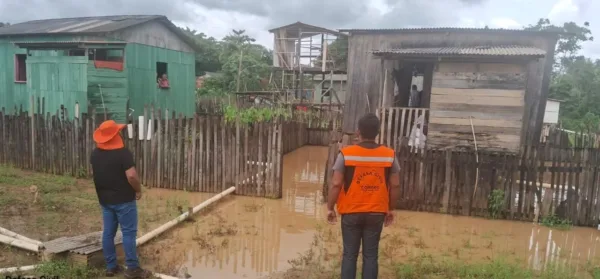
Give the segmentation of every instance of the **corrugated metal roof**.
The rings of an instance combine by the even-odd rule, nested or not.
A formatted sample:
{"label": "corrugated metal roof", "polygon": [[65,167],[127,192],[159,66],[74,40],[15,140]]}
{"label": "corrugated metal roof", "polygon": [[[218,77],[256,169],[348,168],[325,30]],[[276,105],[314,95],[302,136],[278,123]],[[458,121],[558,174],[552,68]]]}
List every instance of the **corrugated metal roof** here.
{"label": "corrugated metal roof", "polygon": [[148,22],[154,20],[158,20],[195,50],[199,51],[200,49],[195,40],[186,35],[165,16],[159,15],[119,15],[117,16],[105,16],[91,17],[69,18],[54,19],[36,20],[19,23],[6,27],[0,28],[0,37],[34,35],[50,35],[67,34],[71,35],[96,34],[101,34],[113,32]]}
{"label": "corrugated metal roof", "polygon": [[537,48],[524,46],[476,46],[474,47],[443,47],[421,48],[405,48],[381,50],[374,50],[370,52],[377,56],[395,55],[406,56],[437,56],[435,57],[444,56],[523,56],[544,57],[546,53],[545,51]]}
{"label": "corrugated metal roof", "polygon": [[360,33],[432,33],[455,32],[475,32],[510,33],[534,33],[549,34],[554,35],[563,33],[565,32],[547,31],[526,30],[520,29],[484,28],[473,28],[451,27],[430,27],[428,28],[400,28],[366,29],[340,29],[339,32]]}
{"label": "corrugated metal roof", "polygon": [[[346,35],[334,30],[318,26],[306,24],[299,21],[294,23],[278,27],[273,28],[269,30],[268,31],[272,33],[279,30],[284,29],[288,29],[291,31],[295,31],[297,34],[300,29],[304,32],[318,32],[336,35],[348,36]],[[317,34],[313,34],[309,36],[312,36]]]}
{"label": "corrugated metal roof", "polygon": [[12,41],[11,43],[15,44],[16,46],[31,49],[51,49],[64,48],[81,47],[83,48],[92,46],[116,46],[120,48],[125,46],[127,42],[119,41],[89,41],[85,40],[77,41],[79,40],[67,41],[53,41],[50,40],[46,41]]}
{"label": "corrugated metal roof", "polygon": [[50,19],[29,21],[8,26],[0,29],[0,35],[17,35],[40,34],[72,34],[83,33],[87,34],[94,33],[102,33],[115,31],[150,21],[156,19],[166,19],[166,16],[156,15],[125,15],[121,16],[111,16],[89,17],[72,18]]}
{"label": "corrugated metal roof", "polygon": [[75,40],[71,41],[52,41],[48,40],[50,41],[12,41],[12,43],[17,44],[24,44],[22,45],[31,44],[114,44],[119,45],[126,44],[126,42],[120,41],[91,41],[85,40],[79,41]]}

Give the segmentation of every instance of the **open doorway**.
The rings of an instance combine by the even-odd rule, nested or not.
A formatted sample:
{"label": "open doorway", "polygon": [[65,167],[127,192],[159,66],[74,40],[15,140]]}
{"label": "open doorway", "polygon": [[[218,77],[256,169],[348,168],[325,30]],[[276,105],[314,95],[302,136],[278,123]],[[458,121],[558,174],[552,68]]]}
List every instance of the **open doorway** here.
{"label": "open doorway", "polygon": [[430,62],[411,62],[406,61],[398,63],[400,64],[392,70],[392,75],[395,81],[394,96],[394,103],[392,107],[429,108],[434,64]]}

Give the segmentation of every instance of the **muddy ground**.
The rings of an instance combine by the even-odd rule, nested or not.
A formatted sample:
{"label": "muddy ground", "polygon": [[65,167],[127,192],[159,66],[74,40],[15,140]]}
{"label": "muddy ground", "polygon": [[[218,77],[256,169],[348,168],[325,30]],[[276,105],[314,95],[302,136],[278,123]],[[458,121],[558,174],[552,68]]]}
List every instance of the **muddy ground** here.
{"label": "muddy ground", "polygon": [[[92,181],[85,179],[77,179],[65,176],[58,176],[32,172],[6,167],[0,167],[0,223],[3,227],[36,240],[46,241],[65,236],[73,236],[102,230],[101,213]],[[184,195],[165,196],[161,195],[146,195],[148,191],[144,191],[144,197],[138,202],[139,216],[139,236],[174,218],[190,206],[188,198]],[[0,267],[17,266],[37,263],[38,259],[29,253],[4,245],[0,245]]]}

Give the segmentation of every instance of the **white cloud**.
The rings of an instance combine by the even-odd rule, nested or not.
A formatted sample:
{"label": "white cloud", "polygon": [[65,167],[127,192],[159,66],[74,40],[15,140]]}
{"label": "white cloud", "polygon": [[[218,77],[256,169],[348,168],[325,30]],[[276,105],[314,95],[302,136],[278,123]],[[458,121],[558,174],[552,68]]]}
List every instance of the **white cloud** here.
{"label": "white cloud", "polygon": [[490,27],[495,28],[516,29],[522,27],[522,24],[511,18],[499,17],[497,18],[492,18],[490,21]]}
{"label": "white cloud", "polygon": [[560,20],[566,17],[571,17],[577,15],[579,10],[578,5],[575,4],[573,0],[558,0],[553,6],[550,12],[549,11],[548,17],[552,20]]}
{"label": "white cloud", "polygon": [[235,11],[229,11],[213,9],[208,9],[203,6],[191,3],[187,3],[187,10],[193,14],[192,20],[185,21],[174,21],[175,24],[181,27],[188,27],[197,31],[202,32],[210,36],[220,39],[229,34],[234,29],[238,30],[241,29],[246,30],[246,34],[256,39],[258,43],[271,48],[272,43],[272,39],[267,29],[269,22],[267,18]]}

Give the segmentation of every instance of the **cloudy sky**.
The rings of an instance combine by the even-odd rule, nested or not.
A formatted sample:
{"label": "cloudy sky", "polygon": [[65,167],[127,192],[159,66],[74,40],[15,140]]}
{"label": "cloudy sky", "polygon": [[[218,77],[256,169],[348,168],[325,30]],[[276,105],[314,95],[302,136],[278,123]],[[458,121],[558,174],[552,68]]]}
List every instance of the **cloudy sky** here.
{"label": "cloudy sky", "polygon": [[119,14],[162,14],[168,16],[175,24],[192,28],[220,39],[232,29],[245,29],[247,33],[269,48],[272,44],[272,38],[267,29],[299,21],[334,29],[343,28],[391,28],[414,27],[483,27],[487,25],[491,28],[520,28],[526,25],[536,23],[539,18],[547,18],[557,24],[567,21],[574,21],[580,24],[588,20],[594,33],[599,40],[585,44],[583,51],[585,55],[600,58],[600,0],[88,0],[84,1],[66,0],[0,0],[0,21],[14,23],[36,19]]}

